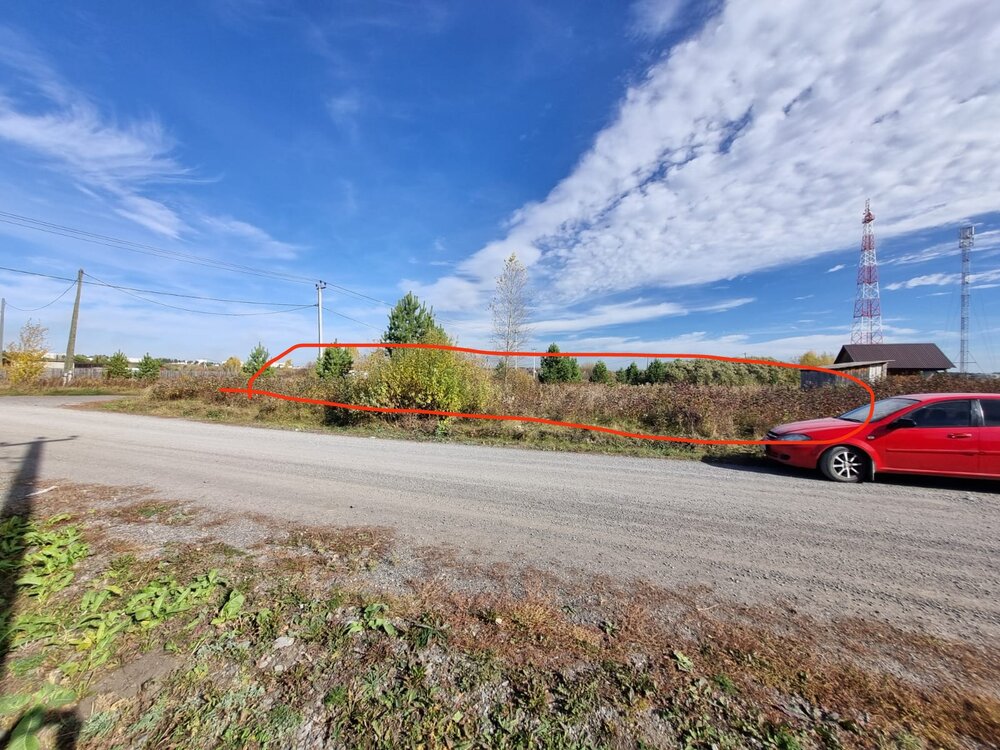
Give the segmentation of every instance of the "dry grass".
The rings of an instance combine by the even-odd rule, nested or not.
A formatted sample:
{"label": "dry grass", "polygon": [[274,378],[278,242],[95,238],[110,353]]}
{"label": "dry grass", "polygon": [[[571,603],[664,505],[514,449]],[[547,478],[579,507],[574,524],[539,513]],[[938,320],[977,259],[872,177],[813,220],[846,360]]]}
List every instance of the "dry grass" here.
{"label": "dry grass", "polygon": [[[183,582],[214,568],[226,583],[203,609],[151,630],[122,635],[113,660],[87,680],[102,685],[118,663],[133,663],[141,653],[167,647],[181,660],[170,678],[131,697],[104,696],[80,739],[79,748],[149,745],[160,747],[273,747],[326,742],[334,732],[342,743],[389,747],[414,745],[414,731],[431,746],[508,744],[513,747],[587,745],[634,748],[640,738],[649,746],[868,747],[994,747],[1000,732],[1000,652],[864,620],[820,621],[780,607],[746,607],[719,600],[708,589],[669,589],[607,577],[575,577],[510,566],[470,562],[446,550],[404,551],[388,529],[299,526],[241,517],[239,524],[257,523],[263,542],[241,548],[228,523],[211,525],[212,535],[197,536],[211,516],[195,517],[185,540],[175,540],[171,515],[183,506],[149,497],[144,489],[61,485],[35,502],[36,517],[70,510],[93,553],[78,564],[76,582],[44,604],[50,615],[73,617],[79,596],[113,571],[120,585],[134,588],[166,575]],[[52,674],[71,647],[57,642],[15,649],[1,691],[16,694]],[[222,626],[210,624],[231,589],[247,597],[237,617]],[[282,634],[295,639],[291,648],[276,650],[271,643]],[[395,555],[411,560],[397,568],[388,563]],[[19,612],[35,611],[36,604],[21,601]]]}
{"label": "dry grass", "polygon": [[139,524],[153,522],[171,525],[183,525],[190,524],[196,515],[197,511],[188,505],[173,501],[157,500],[143,500],[124,505],[116,508],[109,513],[110,516],[127,523]]}
{"label": "dry grass", "polygon": [[[751,385],[745,386],[666,384],[636,386],[584,384],[540,385],[529,378],[516,377],[505,385],[498,380],[487,405],[487,413],[533,416],[642,433],[709,439],[757,440],[774,424],[841,413],[864,403],[868,394],[856,386],[802,390],[795,385]],[[723,447],[706,449],[689,445],[638,440],[589,431],[527,423],[379,415],[297,403],[266,397],[249,398],[218,392],[220,386],[241,387],[245,383],[239,375],[215,378],[179,378],[158,382],[136,397],[96,407],[129,412],[221,422],[418,439],[518,445],[536,448],[654,456],[661,455],[697,457],[747,452],[746,448]],[[1000,390],[1000,380],[981,380],[949,375],[926,379],[918,377],[891,378],[874,386],[878,397],[914,392]],[[321,382],[306,371],[272,377],[265,387],[289,395],[355,404],[352,381]]]}

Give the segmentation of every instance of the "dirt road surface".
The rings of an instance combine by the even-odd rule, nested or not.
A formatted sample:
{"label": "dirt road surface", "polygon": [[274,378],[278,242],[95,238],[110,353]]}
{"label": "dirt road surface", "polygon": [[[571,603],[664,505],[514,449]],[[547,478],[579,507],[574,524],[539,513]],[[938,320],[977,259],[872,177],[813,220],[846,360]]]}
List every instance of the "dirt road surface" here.
{"label": "dirt road surface", "polygon": [[396,528],[402,539],[420,545],[447,545],[480,561],[500,560],[567,571],[644,578],[662,585],[706,585],[722,598],[768,604],[781,603],[821,618],[863,616],[943,635],[995,644],[1000,638],[1000,483],[896,477],[858,486],[837,484],[777,467],[715,465],[694,461],[627,458],[434,443],[421,443],[218,425],[61,408],[86,398],[4,397],[0,403],[0,480],[9,481],[32,444],[39,441],[41,479],[153,487],[165,498],[192,501],[221,511],[254,512],[311,523],[382,525]]}

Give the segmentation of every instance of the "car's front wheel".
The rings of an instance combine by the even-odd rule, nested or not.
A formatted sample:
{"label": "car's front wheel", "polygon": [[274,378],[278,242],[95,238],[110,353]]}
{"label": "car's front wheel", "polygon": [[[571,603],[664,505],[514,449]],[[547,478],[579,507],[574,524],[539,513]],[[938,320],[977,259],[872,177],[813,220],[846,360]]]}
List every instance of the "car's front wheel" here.
{"label": "car's front wheel", "polygon": [[820,469],[827,478],[837,482],[852,483],[862,482],[867,466],[867,456],[859,449],[849,446],[835,446],[824,453],[820,461]]}

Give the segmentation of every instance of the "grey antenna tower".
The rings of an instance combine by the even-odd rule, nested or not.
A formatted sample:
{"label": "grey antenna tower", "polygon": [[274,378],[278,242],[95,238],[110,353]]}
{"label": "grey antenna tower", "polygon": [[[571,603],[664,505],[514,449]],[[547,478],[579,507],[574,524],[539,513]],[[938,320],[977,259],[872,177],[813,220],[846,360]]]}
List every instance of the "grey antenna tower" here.
{"label": "grey antenna tower", "polygon": [[959,245],[961,252],[962,269],[961,274],[961,310],[959,371],[966,374],[969,370],[969,329],[970,307],[970,261],[971,251],[974,244],[974,227],[970,225],[960,228],[959,235]]}

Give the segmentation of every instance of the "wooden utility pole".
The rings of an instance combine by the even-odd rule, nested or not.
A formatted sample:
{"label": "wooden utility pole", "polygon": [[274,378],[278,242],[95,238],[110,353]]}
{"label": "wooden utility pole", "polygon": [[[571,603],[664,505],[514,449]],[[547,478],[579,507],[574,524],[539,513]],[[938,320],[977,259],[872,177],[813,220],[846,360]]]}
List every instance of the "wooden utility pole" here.
{"label": "wooden utility pole", "polygon": [[79,311],[84,271],[79,268],[77,280],[77,287],[75,301],[71,321],[64,368],[64,376],[67,380],[72,377],[72,373],[75,366],[75,346]]}

